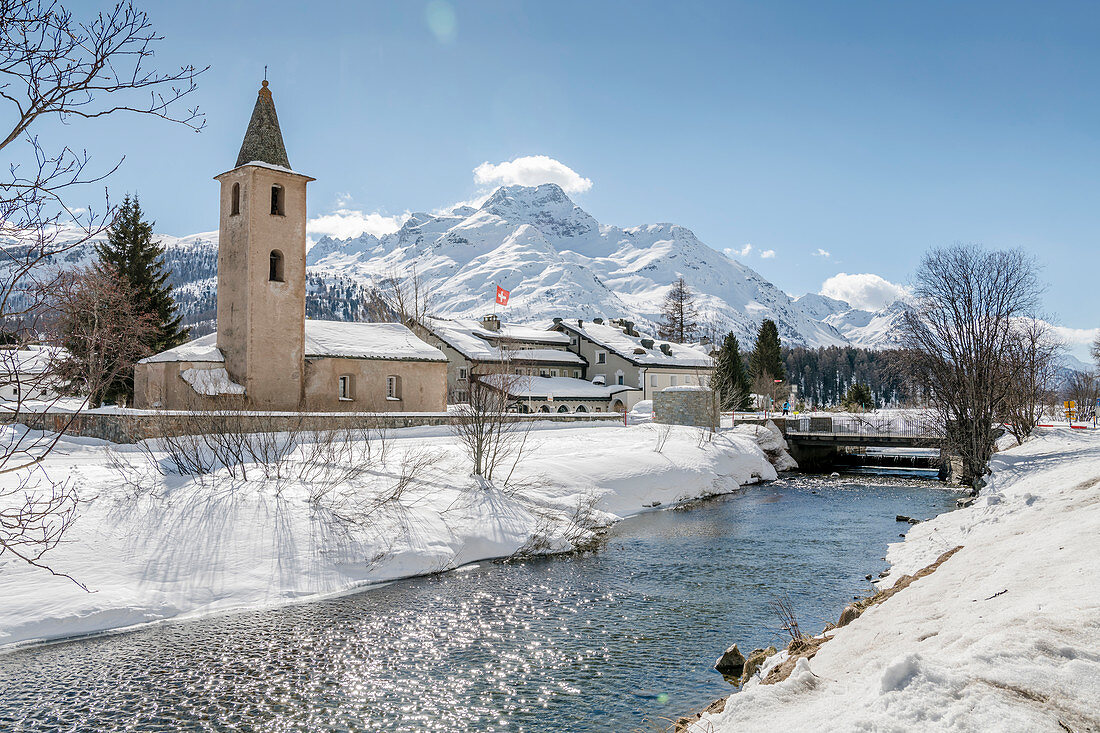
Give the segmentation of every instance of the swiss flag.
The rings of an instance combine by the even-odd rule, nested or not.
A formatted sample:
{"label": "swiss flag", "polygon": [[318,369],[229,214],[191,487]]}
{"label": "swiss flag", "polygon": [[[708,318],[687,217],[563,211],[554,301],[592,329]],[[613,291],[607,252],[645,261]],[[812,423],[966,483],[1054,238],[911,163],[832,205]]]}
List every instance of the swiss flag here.
{"label": "swiss flag", "polygon": [[510,295],[510,291],[506,290],[499,286],[497,286],[496,291],[496,303],[500,305],[507,305]]}

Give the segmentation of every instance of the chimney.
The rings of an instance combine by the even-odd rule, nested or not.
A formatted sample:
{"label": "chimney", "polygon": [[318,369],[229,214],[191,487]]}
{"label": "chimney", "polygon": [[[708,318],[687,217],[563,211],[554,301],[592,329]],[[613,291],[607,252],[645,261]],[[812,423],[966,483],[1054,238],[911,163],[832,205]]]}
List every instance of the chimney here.
{"label": "chimney", "polygon": [[661,352],[667,356],[672,356],[672,352],[670,344],[666,343],[661,343],[660,348]]}
{"label": "chimney", "polygon": [[562,323],[563,319],[560,317],[555,317],[554,319],[553,317],[553,322],[555,325],[559,325]]}
{"label": "chimney", "polygon": [[481,322],[482,327],[489,331],[498,332],[500,329],[500,322],[498,317],[494,314],[491,314],[484,317]]}
{"label": "chimney", "polygon": [[593,319],[593,323],[600,325],[603,325],[604,321],[604,319],[599,317]]}
{"label": "chimney", "polygon": [[646,349],[652,349],[654,346],[654,340],[649,338],[642,338],[641,343],[642,347]]}

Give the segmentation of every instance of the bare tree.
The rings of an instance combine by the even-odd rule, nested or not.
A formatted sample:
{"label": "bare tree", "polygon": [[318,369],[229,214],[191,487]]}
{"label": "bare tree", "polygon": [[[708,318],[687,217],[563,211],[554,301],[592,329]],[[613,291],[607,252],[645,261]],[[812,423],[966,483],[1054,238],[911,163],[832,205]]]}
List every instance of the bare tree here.
{"label": "bare tree", "polygon": [[414,268],[406,275],[397,270],[392,271],[381,283],[379,294],[391,318],[405,325],[422,323],[429,314],[432,306],[432,299],[426,284]]}
{"label": "bare tree", "polygon": [[515,468],[524,453],[531,422],[517,420],[515,392],[520,391],[529,378],[514,373],[505,352],[499,363],[482,363],[473,368],[470,375],[468,404],[463,405],[452,423],[452,430],[472,464],[472,474],[492,483],[500,466],[510,465],[508,475],[504,477],[504,484],[508,483]]}
{"label": "bare tree", "polygon": [[[177,114],[182,99],[196,90],[195,79],[203,70],[189,65],[165,74],[150,68],[156,45],[161,41],[146,14],[126,1],[86,19],[77,19],[63,4],[52,0],[0,0],[0,100],[9,105],[10,127],[0,128],[0,146],[9,156],[8,175],[0,181],[0,329],[15,349],[38,341],[44,296],[56,282],[58,271],[50,266],[51,261],[102,233],[113,212],[108,198],[100,209],[75,204],[72,199],[111,174],[122,161],[93,172],[87,152],[71,141],[49,144],[33,132],[42,120],[60,120],[69,136],[74,135],[74,122],[125,112],[162,118],[198,130],[205,124],[196,107]],[[77,495],[71,487],[54,485],[48,494],[27,483],[29,510],[4,514],[0,536],[0,559],[7,553],[42,568],[41,554],[54,546],[69,523]],[[0,446],[0,472],[33,468],[56,444],[58,436],[10,430]],[[0,360],[0,369],[16,362]],[[10,375],[0,376],[0,381],[10,381]]]}
{"label": "bare tree", "polygon": [[672,285],[663,302],[662,309],[662,319],[659,325],[658,335],[662,338],[679,343],[684,343],[693,339],[699,327],[697,321],[698,315],[694,295],[686,284],[684,278],[680,277]]}
{"label": "bare tree", "polygon": [[1004,378],[1011,384],[1001,408],[1001,416],[1007,428],[1019,443],[1024,441],[1036,428],[1049,401],[1049,395],[1055,391],[1060,356],[1063,349],[1063,344],[1054,337],[1053,330],[1046,322],[1036,319],[1020,319],[1015,323],[1007,348],[1004,366]]}
{"label": "bare tree", "polygon": [[125,277],[120,276],[108,265],[65,273],[54,285],[47,297],[50,314],[51,341],[64,347],[56,350],[51,368],[56,379],[67,387],[70,393],[87,396],[89,407],[99,406],[105,393],[120,377],[131,372],[138,360],[149,355],[148,345],[159,333],[159,324],[154,314],[141,311],[136,293]]}
{"label": "bare tree", "polygon": [[1081,371],[1073,371],[1066,378],[1062,391],[1062,395],[1065,401],[1073,401],[1076,406],[1076,410],[1081,419],[1085,419],[1085,415],[1094,414],[1097,399],[1100,395],[1100,379],[1094,374]]}
{"label": "bare tree", "polygon": [[903,317],[900,336],[907,353],[907,368],[912,378],[926,391],[930,405],[937,414],[945,448],[962,461],[962,483],[979,487],[993,449],[992,427],[1012,386],[1007,380],[1005,365],[1016,340],[1014,321],[1033,315],[1042,291],[1033,259],[1020,251],[987,251],[974,245],[956,245],[926,253],[914,279],[913,303]]}

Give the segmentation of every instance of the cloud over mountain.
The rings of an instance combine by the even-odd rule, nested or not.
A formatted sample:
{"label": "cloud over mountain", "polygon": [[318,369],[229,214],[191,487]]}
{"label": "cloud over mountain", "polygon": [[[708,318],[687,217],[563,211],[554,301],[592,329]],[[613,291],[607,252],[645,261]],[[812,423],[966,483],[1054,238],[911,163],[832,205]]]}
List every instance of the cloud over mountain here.
{"label": "cloud over mountain", "polygon": [[582,176],[568,166],[546,155],[522,156],[511,161],[492,164],[487,161],[474,168],[475,183],[486,186],[509,185],[536,186],[547,183],[557,184],[567,193],[582,193],[589,190],[593,185],[591,180]]}
{"label": "cloud over mountain", "polygon": [[869,273],[851,274],[842,272],[825,280],[819,292],[822,295],[847,302],[854,308],[866,310],[880,310],[898,300],[905,299],[910,295],[905,287],[891,282],[878,275]]}

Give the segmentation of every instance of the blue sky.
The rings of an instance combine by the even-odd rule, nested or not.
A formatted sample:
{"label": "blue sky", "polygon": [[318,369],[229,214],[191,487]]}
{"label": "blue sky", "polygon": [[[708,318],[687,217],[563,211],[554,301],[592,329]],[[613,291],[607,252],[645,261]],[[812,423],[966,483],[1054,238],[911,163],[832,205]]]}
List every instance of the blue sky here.
{"label": "blue sky", "polygon": [[[1061,324],[1082,330],[1100,325],[1100,310],[1088,284],[1100,270],[1098,156],[1100,149],[1100,4],[1060,2],[572,2],[461,1],[317,2],[194,2],[145,4],[165,39],[158,52],[159,64],[210,64],[194,98],[209,120],[200,135],[149,119],[116,116],[79,129],[91,154],[102,163],[124,153],[127,160],[109,182],[112,195],[137,190],[158,231],[179,235],[217,228],[215,176],[233,165],[266,63],[292,166],[315,177],[309,200],[311,218],[343,211],[313,225],[343,230],[359,221],[376,228],[410,210],[431,210],[475,197],[491,182],[474,180],[475,167],[546,155],[592,183],[572,198],[602,222],[626,226],[667,220],[689,227],[709,246],[748,253],[739,258],[792,294],[818,290],[834,274],[873,274],[905,284],[926,248],[961,241],[1027,249],[1038,257],[1050,284],[1045,308]],[[870,280],[847,278],[829,292],[873,298]]]}

